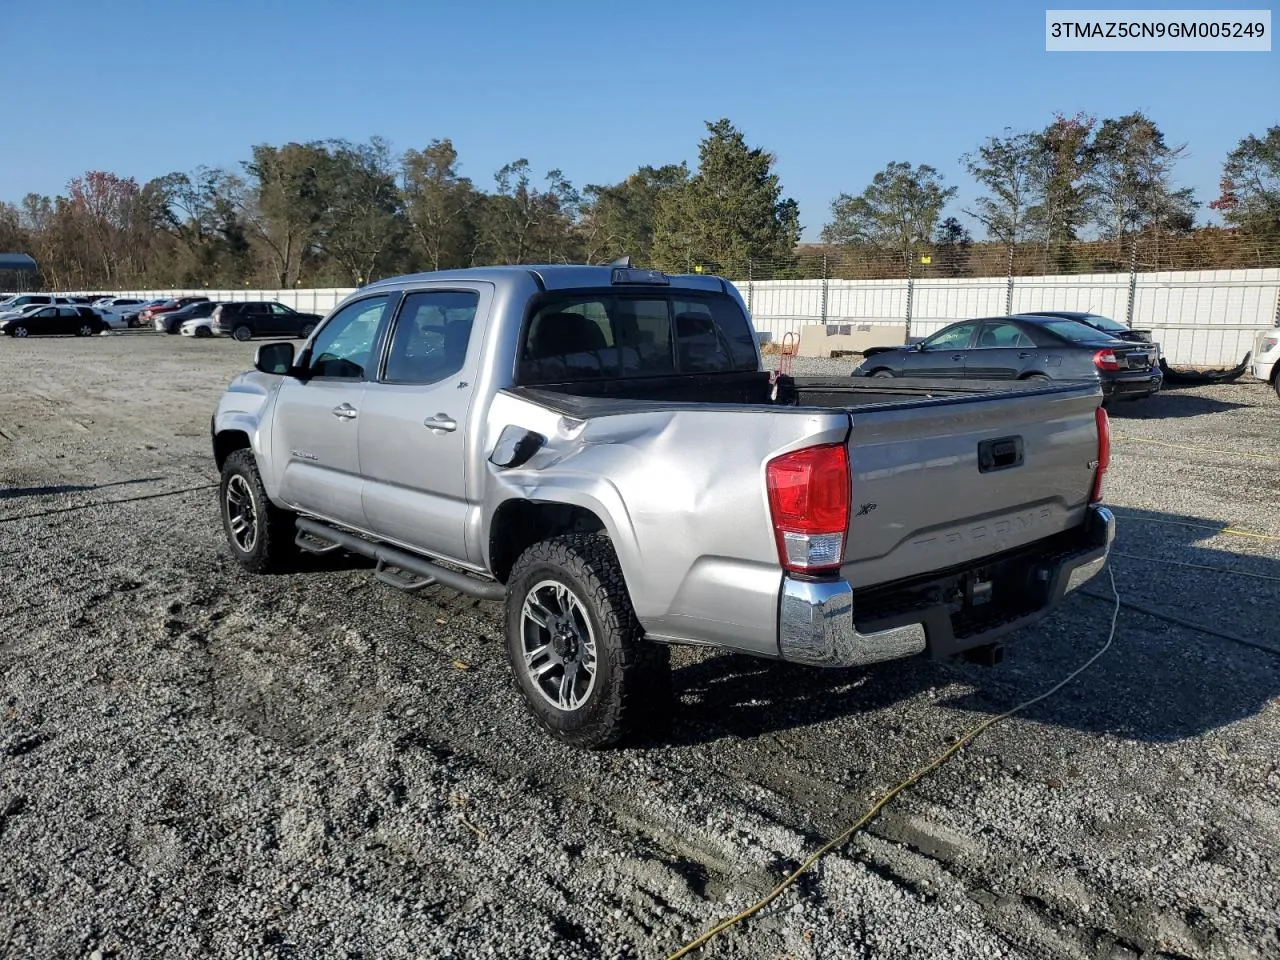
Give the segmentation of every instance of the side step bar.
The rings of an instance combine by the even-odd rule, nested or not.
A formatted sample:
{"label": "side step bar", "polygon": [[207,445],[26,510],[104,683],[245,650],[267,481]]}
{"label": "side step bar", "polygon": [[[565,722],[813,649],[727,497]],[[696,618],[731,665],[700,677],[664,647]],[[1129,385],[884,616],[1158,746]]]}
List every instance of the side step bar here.
{"label": "side step bar", "polygon": [[352,552],[368,557],[376,561],[378,578],[402,589],[414,589],[428,585],[395,577],[383,568],[389,566],[404,570],[428,581],[434,581],[468,595],[487,600],[500,601],[506,597],[506,588],[498,582],[481,580],[463,573],[445,568],[423,558],[391,546],[373,542],[308,518],[299,517],[295,523],[299,531],[317,539],[330,542]]}

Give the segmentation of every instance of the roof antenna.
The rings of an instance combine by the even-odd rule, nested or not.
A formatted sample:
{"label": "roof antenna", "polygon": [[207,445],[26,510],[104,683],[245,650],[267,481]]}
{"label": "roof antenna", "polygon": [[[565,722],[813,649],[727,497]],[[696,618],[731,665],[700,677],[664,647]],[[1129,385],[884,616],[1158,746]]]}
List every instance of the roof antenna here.
{"label": "roof antenna", "polygon": [[612,261],[609,266],[613,267],[630,268],[632,265],[630,255],[620,257]]}

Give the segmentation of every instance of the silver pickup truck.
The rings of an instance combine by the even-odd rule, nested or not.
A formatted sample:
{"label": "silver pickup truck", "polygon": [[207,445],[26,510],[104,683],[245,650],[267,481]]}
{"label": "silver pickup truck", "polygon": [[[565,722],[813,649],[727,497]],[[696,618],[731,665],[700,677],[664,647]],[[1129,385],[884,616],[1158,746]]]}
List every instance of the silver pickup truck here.
{"label": "silver pickup truck", "polygon": [[818,666],[853,666],[900,657],[998,651],[997,637],[1040,618],[1105,564],[1114,532],[1114,517],[1099,501],[1110,441],[1097,382],[1001,383],[778,377],[766,372],[743,302],[733,286],[714,276],[669,276],[630,265],[481,268],[401,277],[360,288],[332,311],[297,353],[288,341],[259,346],[254,369],[233,379],[210,422],[222,517],[231,552],[249,571],[284,571],[301,551],[347,550],[374,559],[377,578],[408,591],[435,583],[505,604],[506,650],[526,705],[547,731],[577,746],[600,747],[662,719],[671,644],[694,644]]}

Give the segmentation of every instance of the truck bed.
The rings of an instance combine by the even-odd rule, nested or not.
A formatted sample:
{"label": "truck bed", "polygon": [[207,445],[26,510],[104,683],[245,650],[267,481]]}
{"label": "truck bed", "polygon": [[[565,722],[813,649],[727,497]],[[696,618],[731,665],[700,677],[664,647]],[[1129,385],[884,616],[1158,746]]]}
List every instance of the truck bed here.
{"label": "truck bed", "polygon": [[507,392],[536,402],[566,416],[584,419],[638,412],[704,410],[711,406],[836,408],[851,411],[883,406],[910,407],[969,401],[994,395],[1020,396],[1098,392],[1097,384],[1087,381],[1016,381],[858,378],[850,377],[781,377],[776,391],[765,373],[708,376],[605,380],[510,388]]}
{"label": "truck bed", "polygon": [[[660,515],[682,498],[736,504],[738,522],[758,528],[764,542],[770,528],[763,502],[763,465],[771,458],[805,443],[845,442],[852,476],[852,507],[840,575],[858,590],[977,562],[1063,533],[1084,523],[1099,450],[1095,414],[1102,395],[1096,381],[979,381],[832,377],[780,378],[776,392],[764,373],[719,378],[672,378],[672,383],[636,380],[513,389],[509,392],[581,425],[583,443],[636,445],[638,435],[664,438],[646,457],[655,477],[662,475],[663,494],[643,509]],[[626,494],[642,503],[650,491]],[[706,521],[690,518],[699,531]]]}

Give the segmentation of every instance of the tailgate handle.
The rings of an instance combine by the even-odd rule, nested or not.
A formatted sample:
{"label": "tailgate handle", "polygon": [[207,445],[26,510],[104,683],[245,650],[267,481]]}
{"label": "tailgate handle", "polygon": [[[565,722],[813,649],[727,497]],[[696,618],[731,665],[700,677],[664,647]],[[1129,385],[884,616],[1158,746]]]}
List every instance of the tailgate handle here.
{"label": "tailgate handle", "polygon": [[979,443],[978,450],[979,471],[983,473],[1012,468],[1022,465],[1024,456],[1023,440],[1021,436],[988,439]]}

